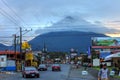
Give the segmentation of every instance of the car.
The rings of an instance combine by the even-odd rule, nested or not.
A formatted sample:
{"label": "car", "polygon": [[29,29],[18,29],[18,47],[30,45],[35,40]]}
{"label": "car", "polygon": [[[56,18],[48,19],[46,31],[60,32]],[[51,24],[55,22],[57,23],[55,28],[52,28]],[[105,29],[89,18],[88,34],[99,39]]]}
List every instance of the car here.
{"label": "car", "polygon": [[22,77],[26,78],[31,77],[35,77],[39,78],[40,77],[40,73],[39,72],[35,67],[31,66],[29,67],[24,67],[23,71],[22,72]]}
{"label": "car", "polygon": [[43,64],[40,64],[38,68],[38,71],[47,71],[47,65]]}
{"label": "car", "polygon": [[52,67],[52,71],[57,71],[55,70],[60,71],[61,71],[61,67],[60,64],[53,64]]}

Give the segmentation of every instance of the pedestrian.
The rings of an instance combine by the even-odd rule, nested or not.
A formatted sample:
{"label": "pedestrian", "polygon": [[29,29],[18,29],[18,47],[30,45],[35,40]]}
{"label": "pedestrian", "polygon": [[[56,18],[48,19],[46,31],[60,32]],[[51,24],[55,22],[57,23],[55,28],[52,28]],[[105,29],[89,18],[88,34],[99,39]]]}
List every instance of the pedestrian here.
{"label": "pedestrian", "polygon": [[98,80],[109,80],[109,71],[106,64],[105,63],[99,71],[98,74]]}

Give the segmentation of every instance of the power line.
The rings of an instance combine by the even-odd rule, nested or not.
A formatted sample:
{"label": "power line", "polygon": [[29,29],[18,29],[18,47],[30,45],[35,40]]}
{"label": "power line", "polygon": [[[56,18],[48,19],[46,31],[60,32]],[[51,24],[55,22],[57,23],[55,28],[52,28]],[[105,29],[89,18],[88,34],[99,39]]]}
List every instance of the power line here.
{"label": "power line", "polygon": [[12,38],[12,36],[5,36],[7,37],[3,36],[0,36],[0,38]]}
{"label": "power line", "polygon": [[10,7],[7,3],[7,1],[3,0],[2,1],[8,8],[9,9],[17,16],[15,17],[19,17],[17,18],[24,23],[24,24],[28,26],[20,16],[11,8]]}
{"label": "power line", "polygon": [[[1,8],[0,9],[1,10],[0,13],[7,18],[16,25],[20,27],[16,22],[16,21],[13,17],[8,14]],[[2,11],[2,12],[1,13],[1,11]]]}

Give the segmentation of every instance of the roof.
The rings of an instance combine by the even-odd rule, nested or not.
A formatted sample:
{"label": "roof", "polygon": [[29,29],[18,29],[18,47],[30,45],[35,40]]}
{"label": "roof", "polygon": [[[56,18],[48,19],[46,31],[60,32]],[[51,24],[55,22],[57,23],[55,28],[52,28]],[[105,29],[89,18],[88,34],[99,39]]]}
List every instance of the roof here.
{"label": "roof", "polygon": [[[0,55],[11,54],[15,54],[15,51],[0,51]],[[21,53],[16,51],[16,54],[20,54]]]}
{"label": "roof", "polygon": [[120,48],[120,46],[92,46],[92,48],[98,49],[96,48],[101,49],[103,49],[108,48],[106,49],[115,48]]}

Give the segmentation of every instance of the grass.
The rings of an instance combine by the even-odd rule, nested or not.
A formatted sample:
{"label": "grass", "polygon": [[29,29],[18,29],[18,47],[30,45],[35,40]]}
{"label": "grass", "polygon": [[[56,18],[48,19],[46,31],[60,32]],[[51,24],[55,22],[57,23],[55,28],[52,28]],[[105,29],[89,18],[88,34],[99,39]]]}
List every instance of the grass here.
{"label": "grass", "polygon": [[91,67],[97,70],[100,70],[100,68],[96,66],[93,66],[95,67]]}
{"label": "grass", "polygon": [[120,76],[116,75],[113,77],[118,78],[120,79]]}
{"label": "grass", "polygon": [[[100,70],[100,67],[96,66],[92,67],[97,70]],[[108,68],[111,72],[112,68],[112,67],[108,67]]]}

